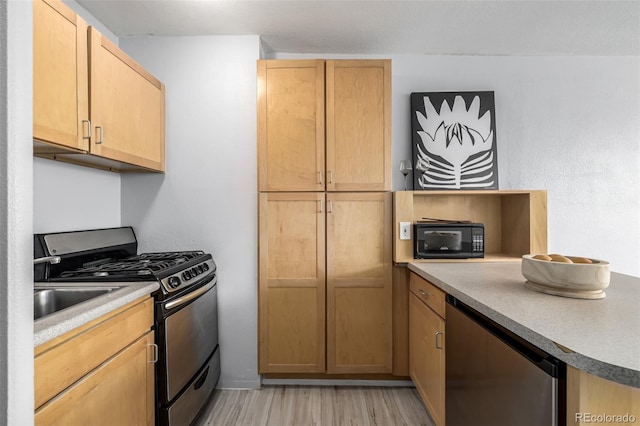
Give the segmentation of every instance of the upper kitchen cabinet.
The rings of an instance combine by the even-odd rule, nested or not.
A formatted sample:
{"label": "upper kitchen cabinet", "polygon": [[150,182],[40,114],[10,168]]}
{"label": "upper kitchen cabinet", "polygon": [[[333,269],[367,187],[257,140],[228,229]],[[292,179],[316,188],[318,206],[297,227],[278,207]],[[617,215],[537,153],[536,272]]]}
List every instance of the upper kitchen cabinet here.
{"label": "upper kitchen cabinet", "polygon": [[65,5],[57,1],[36,0],[33,4],[33,135],[34,139],[85,152],[89,149],[88,135],[90,131],[89,127],[87,37],[87,24]]}
{"label": "upper kitchen cabinet", "polygon": [[326,187],[327,191],[389,191],[391,187],[391,60],[328,60],[326,64]]}
{"label": "upper kitchen cabinet", "polygon": [[259,60],[258,65],[258,157],[259,191],[386,191],[391,189],[391,60]]}
{"label": "upper kitchen cabinet", "polygon": [[259,191],[323,191],[325,161],[324,146],[325,132],[324,107],[324,60],[259,60],[257,69],[258,99],[257,115],[258,119],[258,161]]}
{"label": "upper kitchen cabinet", "polygon": [[90,100],[91,122],[94,129],[91,139],[91,152],[99,156],[126,163],[138,165],[147,169],[164,171],[165,163],[164,127],[165,121],[165,90],[164,85],[91,26],[89,30],[90,52]]}
{"label": "upper kitchen cabinet", "polygon": [[165,86],[97,31],[90,27],[69,8],[57,0],[35,0],[34,5],[34,88],[33,93],[34,155],[107,170],[125,172],[165,172]]}

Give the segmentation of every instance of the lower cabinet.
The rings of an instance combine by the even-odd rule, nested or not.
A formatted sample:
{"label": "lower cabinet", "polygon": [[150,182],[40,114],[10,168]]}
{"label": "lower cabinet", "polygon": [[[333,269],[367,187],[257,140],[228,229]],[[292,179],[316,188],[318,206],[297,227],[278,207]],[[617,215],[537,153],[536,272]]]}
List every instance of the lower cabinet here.
{"label": "lower cabinet", "polygon": [[409,306],[409,373],[436,426],[445,425],[445,341],[444,337],[445,326],[444,311],[445,295],[442,291],[411,272],[410,283]]}
{"label": "lower cabinet", "polygon": [[640,388],[625,385],[605,379],[567,365],[567,394],[566,425],[583,425],[597,423],[622,424],[635,424],[640,418]]}
{"label": "lower cabinet", "polygon": [[259,201],[259,373],[314,373],[347,374],[392,373],[392,334],[391,203],[391,193],[260,193]]}
{"label": "lower cabinet", "polygon": [[125,306],[114,314],[108,314],[84,327],[75,334],[71,332],[35,349],[35,425],[59,424],[64,425],[112,425],[119,424],[154,425],[154,406],[155,402],[154,387],[154,337],[151,327],[153,320],[153,302],[151,298]]}

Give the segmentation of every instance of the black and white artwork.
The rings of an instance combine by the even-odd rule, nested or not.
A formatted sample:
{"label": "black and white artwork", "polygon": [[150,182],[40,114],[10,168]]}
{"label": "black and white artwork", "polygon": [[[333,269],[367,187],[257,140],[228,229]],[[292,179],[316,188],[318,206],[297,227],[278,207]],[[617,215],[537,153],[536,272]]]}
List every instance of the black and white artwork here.
{"label": "black and white artwork", "polygon": [[480,92],[440,92],[412,93],[410,97],[412,119],[413,181],[415,190],[486,189],[498,189],[497,144],[496,146],[494,92],[490,91]]}

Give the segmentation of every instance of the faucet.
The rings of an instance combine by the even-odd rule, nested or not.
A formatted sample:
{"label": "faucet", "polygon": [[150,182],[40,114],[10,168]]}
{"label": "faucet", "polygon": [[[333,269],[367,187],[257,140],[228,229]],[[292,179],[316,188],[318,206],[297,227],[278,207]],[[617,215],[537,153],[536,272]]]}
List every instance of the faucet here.
{"label": "faucet", "polygon": [[34,259],[33,263],[36,264],[44,263],[48,262],[52,264],[56,264],[60,263],[61,259],[60,256],[49,256],[45,257],[42,257]]}

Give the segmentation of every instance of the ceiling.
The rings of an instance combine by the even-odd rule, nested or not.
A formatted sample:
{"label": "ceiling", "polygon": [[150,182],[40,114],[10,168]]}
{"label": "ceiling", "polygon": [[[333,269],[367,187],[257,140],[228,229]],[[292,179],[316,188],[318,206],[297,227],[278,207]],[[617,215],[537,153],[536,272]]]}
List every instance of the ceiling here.
{"label": "ceiling", "polygon": [[515,55],[640,55],[640,0],[622,1],[605,0],[535,1],[516,0],[486,1],[377,0],[373,1],[342,0],[334,1],[300,0],[294,1],[248,0],[76,0],[119,37],[137,36],[260,35],[265,51],[284,53],[342,54]]}

